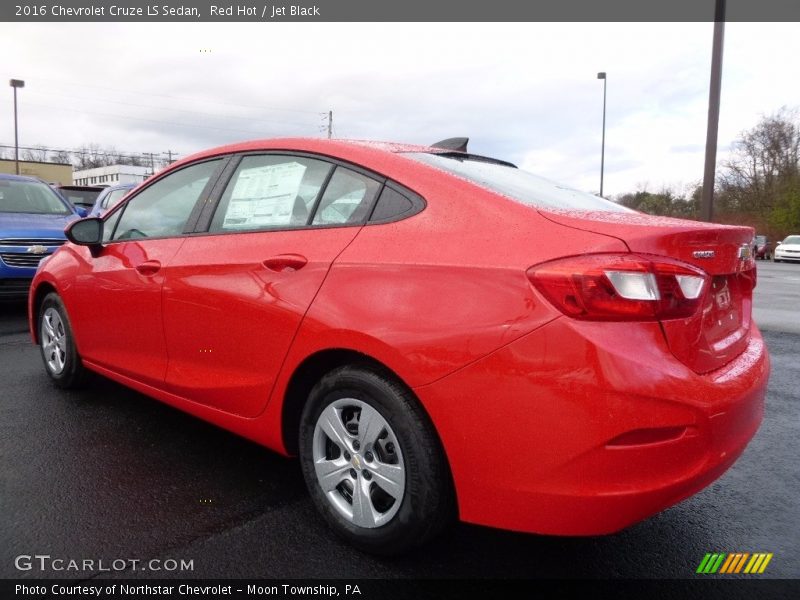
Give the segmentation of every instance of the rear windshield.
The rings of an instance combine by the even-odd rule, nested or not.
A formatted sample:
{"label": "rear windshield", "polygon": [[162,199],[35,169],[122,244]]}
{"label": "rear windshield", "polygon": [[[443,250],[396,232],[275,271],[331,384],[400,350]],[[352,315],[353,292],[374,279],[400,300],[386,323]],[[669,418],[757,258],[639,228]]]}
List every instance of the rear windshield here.
{"label": "rear windshield", "polygon": [[473,158],[448,154],[444,155],[428,153],[405,153],[406,156],[461,177],[489,190],[503,195],[527,205],[543,208],[552,208],[570,210],[633,212],[628,208],[594,195],[576,190],[513,167]]}
{"label": "rear windshield", "polygon": [[100,193],[100,190],[80,190],[60,188],[59,190],[62,195],[74,205],[92,206]]}
{"label": "rear windshield", "polygon": [[72,214],[65,204],[49,186],[41,182],[18,180],[0,180],[0,213],[52,214],[63,215]]}

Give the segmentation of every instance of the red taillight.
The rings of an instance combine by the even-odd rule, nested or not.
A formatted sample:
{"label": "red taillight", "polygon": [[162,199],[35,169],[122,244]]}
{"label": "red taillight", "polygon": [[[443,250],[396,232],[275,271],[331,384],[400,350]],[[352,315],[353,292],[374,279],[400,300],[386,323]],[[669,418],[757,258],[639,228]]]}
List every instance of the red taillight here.
{"label": "red taillight", "polygon": [[632,254],[592,254],[556,260],[531,267],[526,274],[535,287],[557,308],[565,314],[576,319],[606,321],[620,321],[661,320],[691,317],[697,310],[708,287],[708,275],[693,266],[663,257]]}

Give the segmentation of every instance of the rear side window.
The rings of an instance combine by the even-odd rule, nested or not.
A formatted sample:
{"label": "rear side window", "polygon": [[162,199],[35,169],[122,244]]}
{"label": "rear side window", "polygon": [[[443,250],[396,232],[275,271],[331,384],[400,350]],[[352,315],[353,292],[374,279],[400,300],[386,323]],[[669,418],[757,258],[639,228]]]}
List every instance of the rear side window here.
{"label": "rear side window", "polygon": [[314,208],[319,193],[333,166],[327,162],[303,157],[272,155],[244,156],[227,186],[214,215],[210,228],[210,232],[279,229],[306,226]]}
{"label": "rear side window", "polygon": [[411,199],[388,185],[383,189],[370,218],[370,223],[377,223],[397,220],[410,215],[417,207]]}
{"label": "rear side window", "polygon": [[408,153],[404,155],[469,181],[482,187],[527,205],[543,208],[553,208],[566,210],[609,211],[616,212],[636,212],[625,207],[597,196],[570,188],[514,167],[459,155],[448,154],[444,155],[429,153]]}
{"label": "rear side window", "polygon": [[340,166],[335,171],[316,210],[313,221],[313,225],[336,225],[360,223],[366,220],[367,214],[372,206],[372,202],[379,189],[381,184],[373,179]]}

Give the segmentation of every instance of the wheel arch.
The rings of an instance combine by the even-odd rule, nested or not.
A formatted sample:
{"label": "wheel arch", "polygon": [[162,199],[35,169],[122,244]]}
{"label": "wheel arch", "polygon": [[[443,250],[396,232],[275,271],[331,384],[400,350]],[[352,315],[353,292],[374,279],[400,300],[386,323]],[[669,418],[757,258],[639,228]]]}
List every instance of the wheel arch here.
{"label": "wheel arch", "polygon": [[41,306],[46,296],[51,293],[58,293],[57,288],[51,283],[47,281],[42,281],[33,292],[33,296],[30,302],[31,310],[31,333],[36,344],[40,343],[38,327],[39,319],[41,310]]}
{"label": "wheel arch", "polygon": [[289,454],[296,455],[298,451],[299,428],[302,412],[311,391],[316,384],[325,375],[336,368],[348,365],[361,364],[375,369],[385,373],[400,383],[408,387],[397,374],[383,363],[365,354],[354,350],[343,348],[331,348],[315,352],[307,357],[296,367],[287,384],[283,399],[281,419],[281,434],[284,447]]}
{"label": "wheel arch", "polygon": [[296,367],[289,380],[283,399],[281,419],[281,434],[284,448],[290,455],[297,455],[299,431],[302,412],[311,391],[316,384],[324,375],[337,368],[348,365],[360,365],[375,370],[405,387],[414,398],[428,421],[437,439],[449,468],[446,452],[437,428],[424,404],[410,386],[392,369],[382,362],[369,355],[351,349],[341,348],[332,348],[318,351],[308,356]]}

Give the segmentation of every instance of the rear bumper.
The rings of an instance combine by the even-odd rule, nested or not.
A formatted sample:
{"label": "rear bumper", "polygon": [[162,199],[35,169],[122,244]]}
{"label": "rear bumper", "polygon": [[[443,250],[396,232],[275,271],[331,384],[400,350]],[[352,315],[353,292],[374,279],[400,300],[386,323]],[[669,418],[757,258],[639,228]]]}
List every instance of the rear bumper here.
{"label": "rear bumper", "polygon": [[591,535],[615,532],[692,495],[720,476],[741,454],[762,420],[769,361],[760,333],[754,326],[747,350],[723,368],[701,376],[692,372],[671,355],[657,324],[578,323],[563,317],[440,381],[415,389],[439,430],[452,470],[462,520],[507,529],[557,535]]}

